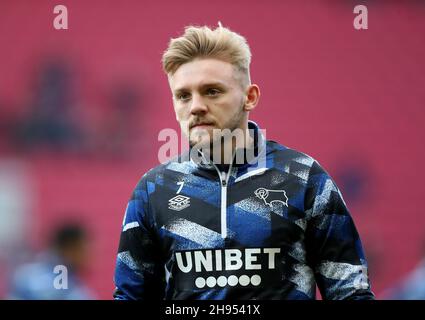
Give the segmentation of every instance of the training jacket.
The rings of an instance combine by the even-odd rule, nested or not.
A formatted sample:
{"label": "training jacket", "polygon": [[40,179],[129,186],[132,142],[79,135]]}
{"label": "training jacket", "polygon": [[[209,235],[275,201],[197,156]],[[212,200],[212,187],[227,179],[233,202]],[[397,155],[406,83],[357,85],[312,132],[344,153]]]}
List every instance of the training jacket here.
{"label": "training jacket", "polygon": [[335,183],[326,171],[310,156],[265,139],[257,125],[250,120],[248,127],[254,131],[254,156],[239,165],[218,166],[203,157],[195,162],[189,151],[146,172],[138,183],[127,206],[122,226],[114,279],[116,288],[114,292],[114,299],[316,299],[316,284],[323,299],[374,299],[368,276],[367,264],[357,230],[340,192]]}

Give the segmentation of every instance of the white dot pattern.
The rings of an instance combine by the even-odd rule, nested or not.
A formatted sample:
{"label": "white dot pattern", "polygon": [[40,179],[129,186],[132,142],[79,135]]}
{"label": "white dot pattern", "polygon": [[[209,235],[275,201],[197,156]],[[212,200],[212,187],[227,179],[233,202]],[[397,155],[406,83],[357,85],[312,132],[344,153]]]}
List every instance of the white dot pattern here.
{"label": "white dot pattern", "polygon": [[261,282],[261,277],[257,274],[250,276],[246,275],[241,275],[238,279],[238,277],[234,275],[230,275],[229,277],[224,276],[220,276],[217,278],[211,276],[206,279],[202,277],[196,278],[195,283],[196,287],[201,289],[207,286],[211,288],[216,287],[214,286],[225,287],[226,285],[230,286],[234,286],[238,285],[245,286],[251,285],[255,286],[259,286]]}

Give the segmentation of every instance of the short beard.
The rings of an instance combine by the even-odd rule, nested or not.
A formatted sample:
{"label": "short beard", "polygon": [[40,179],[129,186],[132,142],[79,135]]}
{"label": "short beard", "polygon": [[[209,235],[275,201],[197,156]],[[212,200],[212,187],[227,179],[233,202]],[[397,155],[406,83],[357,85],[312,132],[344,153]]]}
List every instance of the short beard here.
{"label": "short beard", "polygon": [[[216,128],[212,130],[221,130],[228,129],[232,132],[240,126],[242,119],[244,115],[244,109],[243,111],[244,104],[242,103],[240,109],[239,107],[238,113],[229,120],[224,126],[224,128]],[[211,151],[213,147],[213,145],[220,145],[219,140],[222,138],[220,137],[214,139],[214,135],[213,137],[208,133],[209,137],[209,141],[206,142],[202,144],[198,141],[191,139],[190,134],[189,132],[189,144],[192,149],[195,145],[199,148],[200,147],[204,148],[208,146],[208,144]]]}

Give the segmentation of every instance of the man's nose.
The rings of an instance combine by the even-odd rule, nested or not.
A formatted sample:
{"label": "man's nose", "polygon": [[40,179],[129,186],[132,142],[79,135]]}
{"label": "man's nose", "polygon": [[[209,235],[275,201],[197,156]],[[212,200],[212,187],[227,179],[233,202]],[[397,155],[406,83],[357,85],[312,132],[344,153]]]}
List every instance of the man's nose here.
{"label": "man's nose", "polygon": [[195,93],[192,97],[190,108],[191,115],[192,114],[206,113],[208,110],[208,108],[205,102],[200,95],[196,94]]}

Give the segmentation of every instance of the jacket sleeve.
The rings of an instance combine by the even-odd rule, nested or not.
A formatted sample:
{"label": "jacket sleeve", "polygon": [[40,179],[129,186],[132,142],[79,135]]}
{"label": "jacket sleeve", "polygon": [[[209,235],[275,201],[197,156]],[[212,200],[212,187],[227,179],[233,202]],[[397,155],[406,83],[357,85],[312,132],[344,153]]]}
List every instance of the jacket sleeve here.
{"label": "jacket sleeve", "polygon": [[334,181],[320,165],[315,161],[311,167],[306,194],[307,225],[306,238],[307,261],[314,271],[316,281],[323,299],[374,299],[374,295],[371,290],[368,275],[367,262],[365,258],[360,238],[353,221],[340,192]]}
{"label": "jacket sleeve", "polygon": [[157,299],[163,298],[165,281],[165,270],[161,260],[160,250],[152,230],[153,226],[152,218],[149,211],[149,190],[154,189],[154,184],[148,181],[145,175],[137,185],[127,206],[124,217],[121,232],[114,276],[115,288],[113,295],[114,299],[119,300],[134,300]]}

